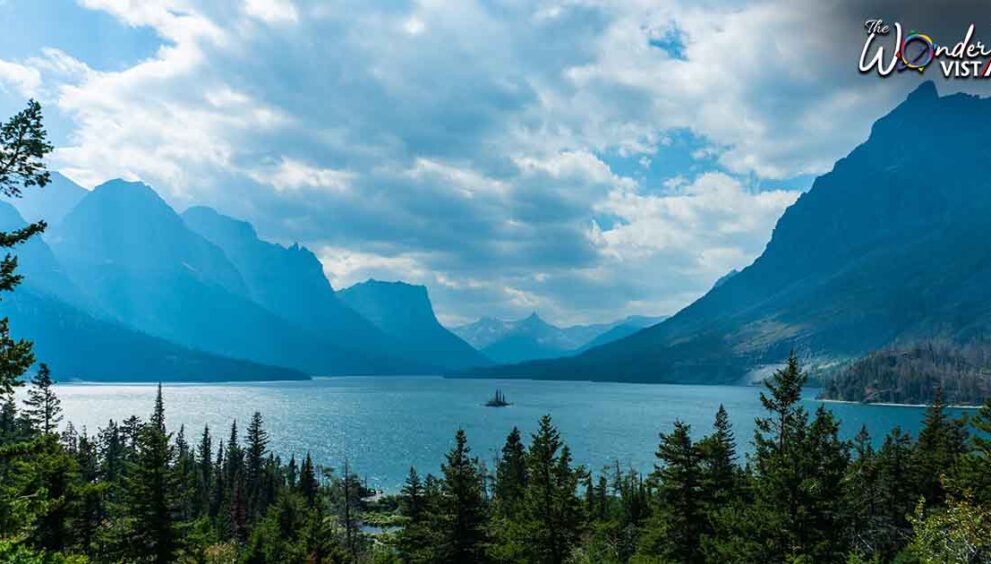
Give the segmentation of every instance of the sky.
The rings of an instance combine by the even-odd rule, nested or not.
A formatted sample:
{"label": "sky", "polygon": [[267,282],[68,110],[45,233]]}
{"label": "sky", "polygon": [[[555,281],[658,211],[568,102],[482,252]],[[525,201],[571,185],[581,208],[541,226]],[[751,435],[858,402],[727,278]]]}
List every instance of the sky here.
{"label": "sky", "polygon": [[[30,96],[42,102],[50,135],[56,146],[50,165],[87,188],[116,177],[145,181],[179,210],[202,204],[253,223],[263,238],[287,244],[299,241],[317,254],[331,283],[338,289],[369,278],[425,284],[442,323],[459,324],[485,316],[517,319],[534,311],[559,324],[608,321],[632,314],[671,315],[707,291],[719,276],[752,263],[766,245],[778,216],[837,161],[869,136],[870,126],[929,76],[906,73],[884,79],[856,71],[867,17],[898,20],[957,39],[968,21],[986,22],[978,3],[845,2],[676,0],[308,1],[300,0],[0,0],[0,114],[10,115]],[[984,88],[969,82],[936,80],[941,94]]]}

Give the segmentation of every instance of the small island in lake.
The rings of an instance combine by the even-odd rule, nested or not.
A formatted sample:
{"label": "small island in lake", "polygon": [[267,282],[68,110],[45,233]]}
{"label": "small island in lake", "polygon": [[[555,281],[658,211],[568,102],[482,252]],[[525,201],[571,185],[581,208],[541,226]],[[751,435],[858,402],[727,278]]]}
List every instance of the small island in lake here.
{"label": "small island in lake", "polygon": [[499,390],[497,389],[494,396],[490,400],[486,402],[485,406],[490,407],[505,407],[511,405],[506,399],[504,394]]}

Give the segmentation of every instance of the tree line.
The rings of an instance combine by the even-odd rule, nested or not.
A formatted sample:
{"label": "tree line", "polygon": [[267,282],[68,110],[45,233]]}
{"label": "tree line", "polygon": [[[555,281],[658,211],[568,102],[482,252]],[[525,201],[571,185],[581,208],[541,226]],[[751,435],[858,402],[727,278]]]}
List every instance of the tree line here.
{"label": "tree line", "polygon": [[824,379],[823,398],[874,403],[879,402],[917,404],[931,403],[936,388],[940,389],[946,402],[955,405],[979,405],[991,396],[991,341],[981,337],[962,344],[949,341],[933,341],[875,351],[839,370],[832,376]]}
{"label": "tree line", "polygon": [[[569,448],[546,415],[528,441],[518,429],[511,430],[491,471],[472,453],[464,430],[459,430],[437,476],[411,470],[398,496],[372,496],[346,464],[338,471],[315,464],[310,455],[285,462],[270,451],[262,414],[255,413],[241,437],[236,421],[221,439],[205,427],[194,444],[183,429],[168,431],[161,387],[149,418],[111,421],[92,436],[68,424],[58,432],[61,411],[49,370],[39,368],[21,407],[16,406],[11,392],[18,384],[6,379],[0,433],[0,562],[380,562],[384,563],[475,562],[987,562],[991,554],[991,402],[970,420],[950,418],[938,393],[916,438],[894,428],[876,450],[865,428],[851,441],[839,440],[839,424],[825,407],[808,414],[800,399],[805,377],[795,358],[768,380],[761,398],[767,414],[757,420],[753,454],[741,460],[726,410],[717,410],[712,433],[696,442],[688,425],[678,421],[660,437],[655,470],[647,475],[615,466],[595,473],[573,464]],[[368,532],[363,525],[384,514],[392,530]],[[0,357],[7,358],[12,343],[0,342]]]}
{"label": "tree line", "polygon": [[[876,450],[865,427],[852,442],[839,439],[839,423],[824,406],[809,414],[800,399],[807,378],[794,354],[766,383],[760,398],[766,413],[757,420],[752,454],[741,459],[727,412],[719,408],[710,435],[695,441],[689,426],[679,421],[659,437],[655,470],[647,475],[616,467],[595,472],[574,464],[570,450],[548,416],[530,437],[512,429],[491,472],[471,451],[466,433],[459,429],[437,475],[410,472],[398,496],[371,496],[345,462],[338,470],[318,465],[309,455],[285,461],[271,451],[262,415],[256,412],[243,434],[235,421],[222,437],[207,427],[191,438],[184,428],[169,430],[161,386],[149,416],[109,422],[93,434],[64,425],[50,370],[43,363],[33,372],[26,398],[19,406],[14,392],[36,364],[31,342],[11,338],[7,319],[0,319],[0,561],[15,563],[151,562],[270,563],[378,562],[382,563],[563,562],[991,562],[991,401],[971,420],[949,418],[938,387],[917,438],[893,428]],[[0,193],[17,196],[19,189],[49,182],[42,159],[48,151],[39,106],[34,102],[0,128]],[[0,292],[13,290],[20,281],[16,258],[10,251],[0,263]],[[9,250],[45,229],[43,221],[0,236],[0,245]],[[367,529],[379,522],[385,531]]]}

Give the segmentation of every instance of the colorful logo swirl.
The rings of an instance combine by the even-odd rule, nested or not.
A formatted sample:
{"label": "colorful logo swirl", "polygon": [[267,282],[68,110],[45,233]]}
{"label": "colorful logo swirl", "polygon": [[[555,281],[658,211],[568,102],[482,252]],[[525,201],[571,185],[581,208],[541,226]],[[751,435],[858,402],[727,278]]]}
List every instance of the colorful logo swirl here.
{"label": "colorful logo swirl", "polygon": [[913,31],[904,37],[903,41],[897,54],[899,60],[897,70],[901,71],[908,70],[915,70],[922,73],[930,63],[934,60],[937,49],[937,45],[929,35]]}

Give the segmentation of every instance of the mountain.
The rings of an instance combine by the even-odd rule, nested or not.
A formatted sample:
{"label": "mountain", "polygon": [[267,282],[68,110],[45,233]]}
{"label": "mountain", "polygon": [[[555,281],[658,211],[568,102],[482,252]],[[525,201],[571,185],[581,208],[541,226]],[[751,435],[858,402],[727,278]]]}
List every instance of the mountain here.
{"label": "mountain", "polygon": [[[36,357],[51,366],[58,379],[150,381],[191,380],[208,381],[301,379],[307,377],[301,372],[222,357],[185,348],[140,333],[110,320],[98,319],[80,309],[79,305],[87,303],[84,295],[70,280],[43,239],[34,237],[12,250],[18,260],[18,273],[25,277],[14,292],[4,294],[0,303],[0,316],[9,317],[13,337],[34,340]],[[24,227],[26,222],[12,205],[0,201],[0,231],[8,231]]]}
{"label": "mountain", "polygon": [[339,299],[372,323],[380,330],[399,343],[400,349],[395,352],[437,365],[458,369],[490,364],[489,360],[460,338],[440,325],[436,318],[425,287],[398,282],[386,282],[369,280],[338,292]]}
{"label": "mountain", "polygon": [[583,351],[622,339],[653,325],[655,325],[665,320],[668,316],[659,316],[655,317],[634,315],[617,322],[613,323],[611,328],[595,337],[595,338],[581,346],[579,351]]}
{"label": "mountain", "polygon": [[938,337],[961,341],[991,332],[991,202],[991,179],[984,170],[991,153],[991,124],[986,119],[991,100],[963,94],[939,97],[933,83],[925,83],[889,114],[875,122],[868,140],[835,164],[833,170],[819,178],[781,217],[763,254],[751,264],[666,321],[628,337],[568,358],[478,370],[473,375],[645,382],[737,383],[763,368],[781,363],[792,348],[817,365],[848,359],[892,344]]}
{"label": "mountain", "polygon": [[388,350],[389,339],[371,323],[340,301],[324,274],[322,265],[314,254],[304,247],[293,245],[288,248],[260,240],[251,224],[225,216],[210,208],[198,206],[189,209],[181,215],[189,228],[221,249],[239,271],[252,300],[290,322],[315,332],[336,343],[346,343],[347,348],[368,351]]}
{"label": "mountain", "polygon": [[52,172],[49,184],[42,188],[32,187],[23,191],[19,198],[3,198],[16,208],[21,216],[27,221],[32,223],[43,219],[50,225],[58,224],[70,210],[87,194],[88,191],[57,172]]}
{"label": "mountain", "polygon": [[535,313],[523,319],[512,321],[506,321],[490,318],[483,318],[474,323],[453,328],[452,331],[484,354],[488,358],[499,363],[508,363],[540,358],[553,358],[567,354],[582,344],[584,339],[546,322]]}
{"label": "mountain", "polygon": [[290,323],[251,300],[251,289],[224,251],[187,227],[186,223],[151,188],[143,184],[116,180],[102,184],[86,195],[49,234],[48,240],[57,259],[93,304],[92,314],[120,322],[134,329],[186,347],[269,365],[290,367],[311,374],[370,374],[397,369],[387,361],[345,350],[324,337]]}
{"label": "mountain", "polygon": [[660,319],[634,316],[612,323],[558,327],[548,323],[534,313],[526,318],[513,321],[507,321],[491,318],[483,318],[473,323],[452,328],[452,332],[461,337],[493,361],[500,363],[516,363],[530,360],[555,358],[570,355],[582,350],[626,336]]}
{"label": "mountain", "polygon": [[[54,295],[75,303],[83,303],[84,296],[68,277],[49,247],[41,237],[36,236],[10,250],[18,259],[17,273],[24,277],[22,287],[28,287],[40,292]],[[7,232],[23,228],[28,224],[14,206],[4,201],[0,201],[0,231]]]}
{"label": "mountain", "polygon": [[57,380],[112,381],[258,381],[307,379],[306,374],[296,370],[265,365],[198,351],[149,336],[114,322],[96,318],[51,295],[42,294],[30,288],[19,288],[0,301],[0,316],[11,318],[11,336],[33,340],[37,360],[49,364]]}

